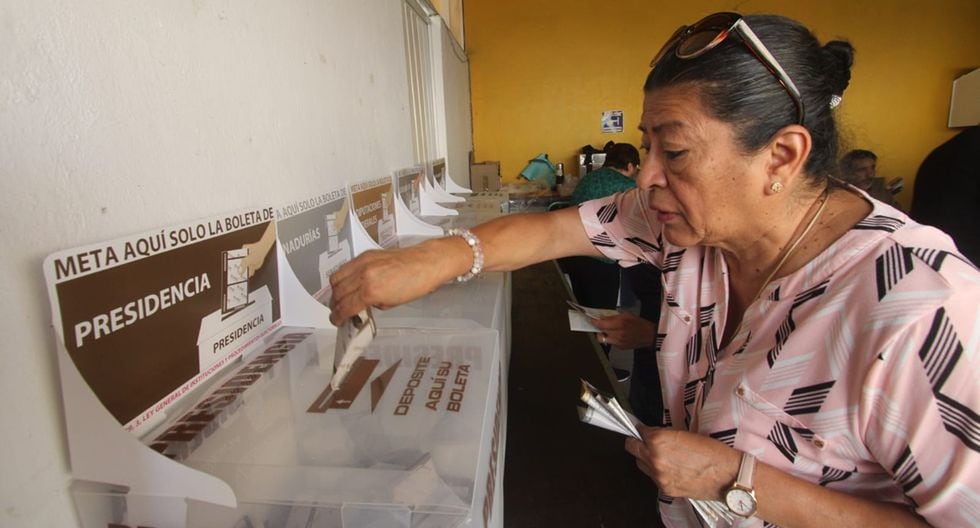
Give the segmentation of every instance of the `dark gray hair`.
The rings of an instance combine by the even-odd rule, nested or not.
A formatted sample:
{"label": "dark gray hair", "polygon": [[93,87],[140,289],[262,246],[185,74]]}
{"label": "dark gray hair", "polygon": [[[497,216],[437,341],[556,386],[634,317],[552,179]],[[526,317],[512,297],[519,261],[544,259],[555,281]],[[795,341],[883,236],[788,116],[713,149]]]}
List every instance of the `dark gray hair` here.
{"label": "dark gray hair", "polygon": [[633,163],[635,166],[639,166],[640,162],[638,149],[629,143],[615,143],[613,144],[607,144],[604,150],[606,155],[603,167],[611,167],[623,170],[627,169],[629,163]]}
{"label": "dark gray hair", "polygon": [[[694,59],[679,59],[670,51],[649,74],[644,85],[645,92],[676,85],[689,85],[696,90],[707,112],[715,118],[734,126],[736,140],[745,152],[755,152],[765,146],[780,128],[797,122],[797,109],[792,99],[778,81],[741,41],[738,36],[733,35],[715,48]],[[822,46],[808,29],[794,20],[774,15],[744,16],[745,21],[778,61],[799,89],[806,111],[804,125],[812,136],[812,148],[805,165],[805,171],[814,184],[837,173],[837,161],[839,134],[831,106],[831,97],[841,95],[849,83],[854,50],[847,41],[832,41]]]}

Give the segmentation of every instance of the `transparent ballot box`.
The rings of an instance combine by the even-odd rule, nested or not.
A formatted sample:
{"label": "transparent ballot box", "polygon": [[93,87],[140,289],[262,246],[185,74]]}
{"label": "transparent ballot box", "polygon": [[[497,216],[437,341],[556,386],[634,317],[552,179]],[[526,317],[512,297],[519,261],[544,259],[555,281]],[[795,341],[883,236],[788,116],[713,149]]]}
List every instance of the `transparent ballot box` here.
{"label": "transparent ballot box", "polygon": [[[283,327],[268,340],[266,346],[243,358],[141,439],[146,446],[184,466],[220,479],[233,490],[238,506],[222,506],[190,496],[178,497],[135,493],[105,485],[77,481],[71,490],[84,528],[115,526],[267,528],[282,527],[380,527],[431,528],[484,525],[498,474],[496,439],[500,432],[500,352],[498,331],[472,327],[434,330],[382,328],[338,389],[330,387],[335,337],[334,331]],[[289,348],[281,346],[283,336],[290,336]]]}
{"label": "transparent ballot box", "polygon": [[423,327],[445,328],[447,321],[454,319],[468,319],[483,327],[499,329],[503,328],[503,320],[510,311],[509,286],[509,274],[497,272],[482,273],[467,283],[448,283],[431,293],[414,301],[374,313],[380,327],[396,326],[399,318],[417,318],[425,320],[417,323]]}

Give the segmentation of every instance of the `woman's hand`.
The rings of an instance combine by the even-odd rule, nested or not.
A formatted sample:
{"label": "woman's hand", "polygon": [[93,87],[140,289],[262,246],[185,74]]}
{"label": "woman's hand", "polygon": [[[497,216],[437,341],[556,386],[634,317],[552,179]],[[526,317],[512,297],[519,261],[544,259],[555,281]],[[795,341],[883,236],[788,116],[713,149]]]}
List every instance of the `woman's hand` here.
{"label": "woman's hand", "polygon": [[[756,466],[754,484],[758,505],[756,516],[775,525],[808,527],[845,526],[929,526],[906,505],[895,503],[885,503],[846,494],[790,475],[759,461]],[[723,501],[724,494],[736,479],[741,459],[741,453],[712,438],[685,431],[637,425],[643,441],[627,437],[625,449],[635,457],[639,468],[652,479],[661,491],[668,496]]]}
{"label": "woman's hand", "polygon": [[459,273],[456,269],[467,269],[472,260],[472,252],[460,237],[433,240],[423,244],[403,249],[367,251],[339,268],[330,278],[333,293],[330,306],[331,311],[330,320],[335,325],[339,325],[368,306],[384,309],[412,301],[433,291]]}
{"label": "woman's hand", "polygon": [[637,425],[643,441],[627,437],[625,449],[635,457],[638,468],[653,480],[660,490],[669,496],[701,499],[722,500],[723,492],[729,488],[736,478],[741,457],[739,452],[714,439],[689,432],[665,428]]}
{"label": "woman's hand", "polygon": [[632,349],[652,346],[655,340],[657,327],[654,323],[628,312],[624,312],[617,315],[605,317],[591,321],[591,324],[601,331],[605,338],[601,341],[622,349]]}

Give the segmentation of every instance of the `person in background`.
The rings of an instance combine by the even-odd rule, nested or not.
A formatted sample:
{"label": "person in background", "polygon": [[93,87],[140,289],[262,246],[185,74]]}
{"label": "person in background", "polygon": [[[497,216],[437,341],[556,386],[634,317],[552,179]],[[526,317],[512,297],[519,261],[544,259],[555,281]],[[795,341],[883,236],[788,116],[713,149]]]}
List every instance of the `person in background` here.
{"label": "person in background", "polygon": [[914,186],[910,214],[916,221],[939,228],[952,237],[960,251],[976,265],[980,265],[980,124],[967,128],[935,149],[925,158],[918,171]]}
{"label": "person in background", "polygon": [[[611,260],[572,256],[560,260],[564,270],[566,261],[575,274],[569,274],[575,291],[597,287],[595,281],[604,271],[609,278],[614,273],[618,288],[628,288],[640,303],[640,316],[627,312],[597,320],[594,325],[601,331],[599,341],[625,350],[634,349],[629,391],[630,407],[636,417],[647,425],[661,425],[663,421],[663,402],[653,345],[656,335],[656,327],[660,312],[661,291],[659,270],[652,265],[642,264],[622,269]],[[603,167],[586,175],[576,187],[571,200],[575,205],[635,188],[635,179],[640,163],[639,152],[632,144],[616,143],[605,147],[606,158]],[[607,287],[612,281],[598,279]]]}
{"label": "person in background", "polygon": [[632,145],[628,143],[614,143],[604,148],[605,160],[602,167],[585,175],[577,185],[570,200],[573,204],[578,205],[586,201],[604,197],[636,187],[635,177],[640,165],[639,151]]}
{"label": "person in background", "polygon": [[[568,275],[576,300],[581,304],[595,308],[616,309],[618,303],[620,287],[620,267],[610,259],[581,256],[572,256],[558,260],[562,271]],[[640,163],[638,150],[632,145],[625,143],[607,144],[604,150],[606,157],[603,167],[584,176],[576,187],[571,199],[571,204],[576,206],[588,200],[599,198],[637,187],[634,178]],[[604,338],[600,335],[600,342],[605,345]]]}
{"label": "person in background", "polygon": [[857,149],[850,151],[840,159],[840,173],[843,180],[865,191],[872,197],[897,209],[901,209],[892,192],[887,186],[883,177],[878,177],[876,173],[877,156],[873,151]]}
{"label": "person in background", "polygon": [[365,252],[332,274],[331,322],[339,325],[367,306],[388,307],[415,299],[454,278],[465,281],[482,270],[504,271],[568,255],[603,255],[629,267],[645,261],[662,270],[664,296],[655,346],[665,401],[665,427],[637,426],[641,439],[627,438],[625,448],[660,490],[659,506],[665,526],[701,526],[696,501],[711,500],[743,519],[737,526],[976,526],[980,485],[980,326],[976,325],[980,293],[980,272],[959,253],[948,236],[836,180],[838,135],[834,112],[849,82],[854,50],[847,41],[822,44],[800,23],[778,16],[715,13],[677,31],[655,57],[646,80],[639,128],[646,154],[636,181],[639,188],[550,213],[503,216],[464,233],[394,250]]}

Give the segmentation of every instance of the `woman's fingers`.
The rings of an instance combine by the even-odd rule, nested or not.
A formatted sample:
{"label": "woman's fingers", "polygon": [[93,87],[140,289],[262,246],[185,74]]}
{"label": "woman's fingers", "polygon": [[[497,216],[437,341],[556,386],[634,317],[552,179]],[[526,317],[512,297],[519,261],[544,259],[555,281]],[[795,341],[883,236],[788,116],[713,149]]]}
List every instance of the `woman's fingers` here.
{"label": "woman's fingers", "polygon": [[643,452],[645,449],[645,445],[641,441],[631,437],[627,437],[625,441],[625,450],[635,457],[639,458],[643,456]]}
{"label": "woman's fingers", "polygon": [[385,258],[384,253],[376,251],[369,251],[348,262],[331,275],[330,280],[332,291],[332,296],[330,305],[331,313],[330,319],[333,324],[339,325],[368,306],[368,300],[364,298],[363,292],[367,286],[364,278],[370,276],[368,270],[377,260]]}
{"label": "woman's fingers", "polygon": [[339,326],[347,320],[360,312],[366,305],[360,298],[358,293],[354,291],[342,297],[338,297],[335,293],[331,306],[330,320],[335,326]]}
{"label": "woman's fingers", "polygon": [[347,263],[330,276],[330,282],[333,289],[331,303],[331,322],[337,326],[369,305],[383,309],[411,301],[434,290],[441,283],[438,275],[433,272],[432,252],[414,247],[405,249],[368,251]]}
{"label": "woman's fingers", "polygon": [[637,467],[646,475],[653,480],[656,481],[651,463],[648,459],[650,456],[650,452],[645,443],[639,440],[627,436],[625,444],[625,450],[635,457]]}
{"label": "woman's fingers", "polygon": [[625,349],[643,347],[652,345],[656,334],[656,326],[652,323],[628,312],[595,320],[591,322],[605,337],[603,342]]}
{"label": "woman's fingers", "polygon": [[702,499],[718,499],[719,490],[730,484],[737,473],[741,454],[720,441],[694,433],[658,427],[649,427],[641,425],[637,428],[644,440],[627,439],[626,450],[636,458],[638,467],[655,482],[660,489],[668,495]]}

